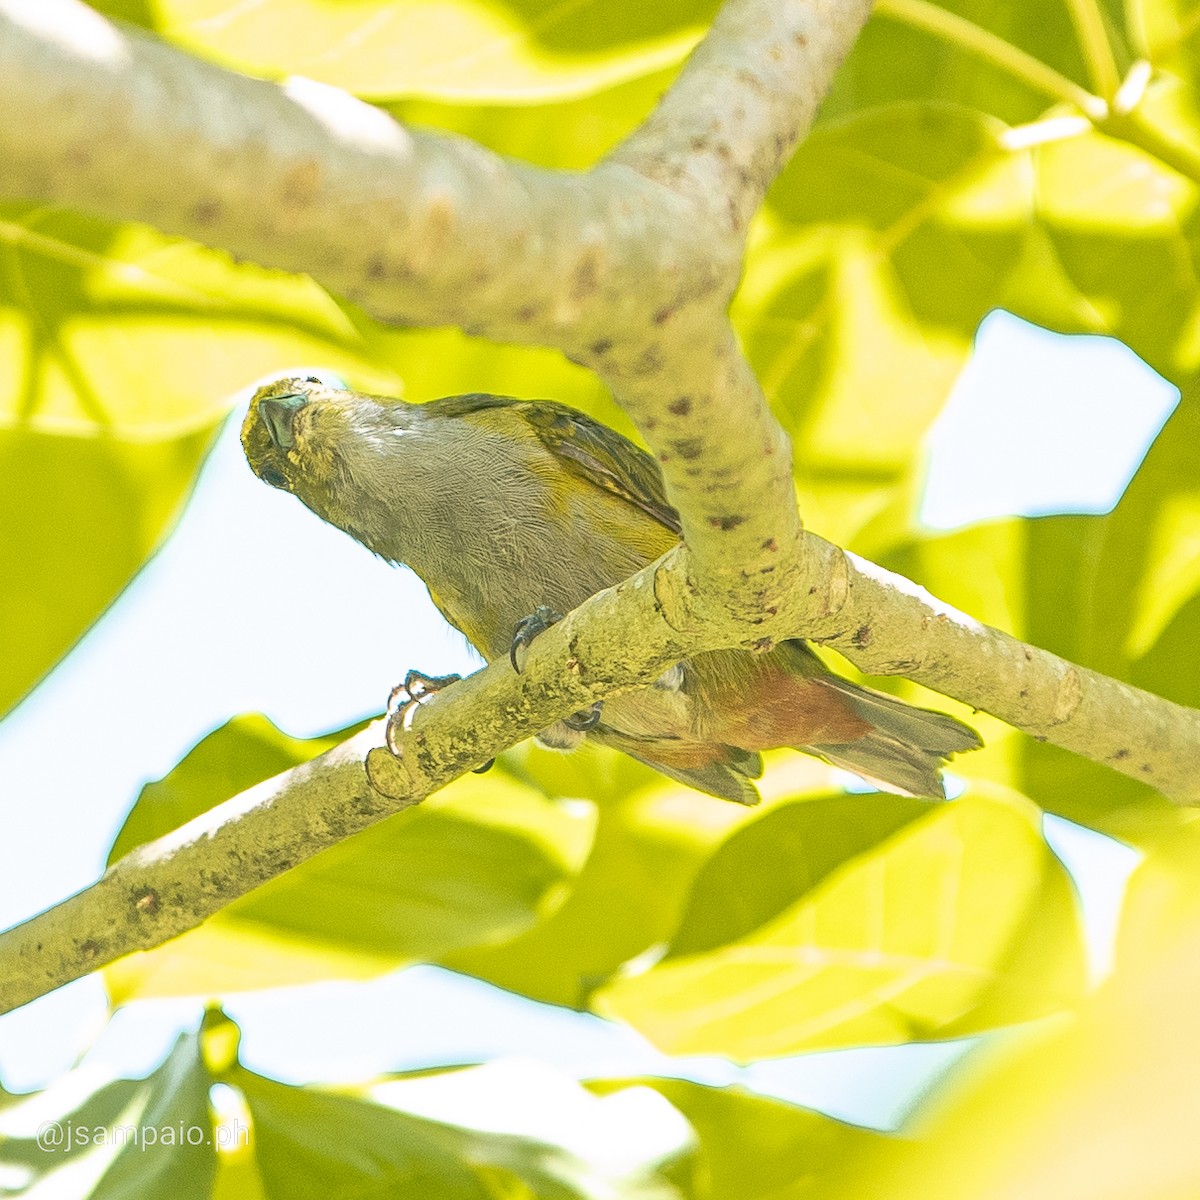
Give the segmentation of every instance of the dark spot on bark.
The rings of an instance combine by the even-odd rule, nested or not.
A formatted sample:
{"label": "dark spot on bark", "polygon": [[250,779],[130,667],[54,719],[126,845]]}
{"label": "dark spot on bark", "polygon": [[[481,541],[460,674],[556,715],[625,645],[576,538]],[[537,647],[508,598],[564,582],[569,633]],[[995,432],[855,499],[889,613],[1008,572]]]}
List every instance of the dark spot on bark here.
{"label": "dark spot on bark", "polygon": [[[778,549],[776,541],[773,537],[767,539],[761,543],[761,548],[775,553]],[[815,591],[815,588],[809,592]]]}
{"label": "dark spot on bark", "polygon": [[641,374],[650,374],[660,371],[663,365],[661,350],[658,346],[650,346],[640,355],[635,370]]}
{"label": "dark spot on bark", "polygon": [[707,148],[707,140],[701,136],[696,136],[691,139],[690,145],[692,150],[698,153]]}
{"label": "dark spot on bark", "polygon": [[1024,654],[1026,661],[1032,661],[1034,656],[1032,651],[1029,649],[1025,649]]}
{"label": "dark spot on bark", "polygon": [[675,440],[672,445],[675,452],[686,461],[692,461],[700,457],[703,453],[703,444],[701,439],[697,438]]}
{"label": "dark spot on bark", "polygon": [[777,606],[772,605],[764,607],[764,613],[769,616],[775,616],[778,612]]}
{"label": "dark spot on bark", "polygon": [[221,214],[222,208],[220,202],[214,199],[199,201],[193,208],[192,216],[197,223],[203,226],[208,226],[214,224]]}
{"label": "dark spot on bark", "polygon": [[378,281],[384,278],[386,271],[386,265],[381,255],[375,255],[366,263],[366,272],[367,278],[373,281]]}
{"label": "dark spot on bark", "polygon": [[576,300],[585,299],[597,290],[599,278],[599,252],[594,246],[585,251],[576,266],[571,281],[571,297]]}
{"label": "dark spot on bark", "polygon": [[798,32],[794,36],[793,40],[797,46],[802,48],[807,46],[808,40],[805,34]]}
{"label": "dark spot on bark", "polygon": [[137,910],[142,913],[149,915],[153,915],[159,911],[161,906],[158,893],[153,889],[148,888],[137,895],[134,903]]}
{"label": "dark spot on bark", "polygon": [[862,650],[868,647],[873,639],[873,632],[869,624],[862,624],[854,633],[851,639],[853,644]]}
{"label": "dark spot on bark", "polygon": [[773,649],[774,643],[773,639],[769,637],[763,637],[756,640],[750,644],[749,649],[754,652],[763,653],[768,652]]}
{"label": "dark spot on bark", "polygon": [[283,183],[283,201],[288,206],[307,207],[314,201],[322,182],[322,165],[315,159],[310,158],[298,162],[286,173]]}
{"label": "dark spot on bark", "polygon": [[673,314],[674,310],[670,305],[657,311],[654,315],[653,320],[655,325],[663,325]]}
{"label": "dark spot on bark", "polygon": [[101,948],[98,942],[92,939],[88,939],[80,945],[80,952],[83,957],[88,960],[94,959],[99,955]]}
{"label": "dark spot on bark", "polygon": [[1112,759],[1120,761],[1129,757],[1131,752],[1128,748],[1120,748],[1112,754]]}
{"label": "dark spot on bark", "polygon": [[1028,689],[1022,688],[1019,692],[1019,698],[1023,699],[1023,700],[1028,698]]}
{"label": "dark spot on bark", "polygon": [[1048,737],[1045,735],[1033,735],[1035,740],[1041,743],[1045,743],[1048,741]]}
{"label": "dark spot on bark", "polygon": [[591,353],[597,356],[602,356],[612,349],[613,343],[610,339],[601,339],[590,346]]}
{"label": "dark spot on bark", "polygon": [[1151,763],[1142,763],[1140,769],[1141,773],[1146,774],[1152,774],[1154,769]]}
{"label": "dark spot on bark", "polygon": [[666,464],[671,461],[671,455],[665,453],[661,453],[657,456],[658,460],[661,464]]}
{"label": "dark spot on bark", "polygon": [[818,589],[816,585],[814,585],[809,587],[808,594],[811,595],[815,595]]}
{"label": "dark spot on bark", "polygon": [[743,516],[739,515],[727,515],[718,517],[709,517],[709,524],[713,527],[725,531],[729,531],[737,527],[747,519]]}
{"label": "dark spot on bark", "polygon": [[651,416],[645,418],[642,424],[645,429],[649,431],[653,431],[657,428],[658,422],[656,418]]}
{"label": "dark spot on bark", "polygon": [[537,307],[533,305],[525,305],[517,311],[516,316],[519,321],[526,322],[533,320],[538,311]]}
{"label": "dark spot on bark", "polygon": [[689,415],[692,409],[692,397],[684,395],[679,397],[671,402],[668,406],[670,412],[675,415],[683,417]]}

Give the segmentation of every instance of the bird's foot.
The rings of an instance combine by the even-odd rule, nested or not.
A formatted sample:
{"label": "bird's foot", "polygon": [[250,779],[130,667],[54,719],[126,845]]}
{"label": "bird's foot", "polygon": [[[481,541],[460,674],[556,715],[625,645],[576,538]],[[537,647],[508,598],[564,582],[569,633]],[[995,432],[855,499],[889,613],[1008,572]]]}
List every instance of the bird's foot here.
{"label": "bird's foot", "polygon": [[[535,638],[562,619],[562,615],[545,605],[539,605],[534,612],[517,623],[510,647],[510,660],[515,671],[521,673],[525,664],[528,648]],[[581,740],[580,735],[596,728],[601,721],[603,703],[597,702],[589,708],[575,713],[556,724],[565,727],[565,732],[557,735],[548,730],[538,735],[540,740],[554,748],[571,748]]]}
{"label": "bird's foot", "polygon": [[572,731],[583,733],[593,730],[598,726],[601,720],[603,708],[602,702],[596,702],[588,709],[579,711],[563,719],[562,724],[566,725]]}
{"label": "bird's foot", "polygon": [[386,738],[388,747],[394,754],[398,753],[395,739],[400,733],[409,728],[417,707],[431,696],[461,679],[460,675],[431,676],[415,670],[410,670],[402,682],[394,687],[390,693],[387,705],[388,720]]}
{"label": "bird's foot", "polygon": [[536,637],[563,619],[561,614],[545,605],[539,605],[533,613],[520,620],[516,625],[510,647],[510,661],[516,673],[521,673],[524,667],[529,647]]}

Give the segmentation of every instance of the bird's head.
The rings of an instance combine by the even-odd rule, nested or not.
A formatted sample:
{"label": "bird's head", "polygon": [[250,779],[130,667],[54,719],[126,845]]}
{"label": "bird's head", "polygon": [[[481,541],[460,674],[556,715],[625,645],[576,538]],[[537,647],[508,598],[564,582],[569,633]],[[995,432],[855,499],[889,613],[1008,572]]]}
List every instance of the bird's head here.
{"label": "bird's head", "polygon": [[420,407],[328,386],[314,377],[285,377],[262,387],[253,395],[241,432],[242,445],[253,472],[266,483],[293,494],[321,517],[357,536],[375,498],[396,502],[396,473],[403,474],[401,440],[420,423]]}

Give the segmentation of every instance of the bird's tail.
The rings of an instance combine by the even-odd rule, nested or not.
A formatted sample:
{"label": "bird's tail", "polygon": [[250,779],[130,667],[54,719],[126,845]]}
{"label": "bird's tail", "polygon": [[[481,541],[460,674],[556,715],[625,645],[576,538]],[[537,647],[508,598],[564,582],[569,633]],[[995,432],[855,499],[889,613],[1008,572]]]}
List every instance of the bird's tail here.
{"label": "bird's tail", "polygon": [[928,799],[946,799],[940,769],[952,754],[978,749],[983,741],[973,729],[944,713],[912,706],[898,699],[829,674],[820,682],[849,699],[856,712],[873,727],[869,733],[847,744],[816,744],[795,747],[881,785],[886,790]]}

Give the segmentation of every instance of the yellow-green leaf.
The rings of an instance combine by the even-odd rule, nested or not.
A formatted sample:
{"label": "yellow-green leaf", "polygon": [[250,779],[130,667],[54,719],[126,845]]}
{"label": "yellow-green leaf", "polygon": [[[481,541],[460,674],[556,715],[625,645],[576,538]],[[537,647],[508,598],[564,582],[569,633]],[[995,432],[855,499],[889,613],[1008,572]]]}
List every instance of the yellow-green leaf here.
{"label": "yellow-green leaf", "polygon": [[679,62],[694,45],[716,8],[715,0],[670,0],[654,6],[623,4],[615,7],[607,0],[511,0],[487,5],[469,0],[358,0],[353,5],[332,0],[268,0],[250,5],[231,0],[159,0],[152,13],[134,10],[126,0],[108,0],[99,7],[125,18],[139,20],[173,41],[233,68],[260,75],[304,75],[367,97],[425,96],[462,101],[538,101],[582,95]]}
{"label": "yellow-green leaf", "polygon": [[12,707],[79,638],[159,545],[174,523],[233,394],[269,371],[315,362],[386,387],[395,376],[367,365],[361,338],[336,306],[312,281],[234,263],[225,255],[165,237],[143,226],[119,225],[60,210],[7,205],[0,207],[0,462],[0,576],[13,583],[0,590],[0,715]]}
{"label": "yellow-green leaf", "polygon": [[[996,989],[1008,990],[1003,1019],[1020,1020],[1054,1010],[1075,999],[1083,977],[1074,907],[1045,906],[1047,878],[1061,869],[1042,840],[1035,810],[1017,800],[970,797],[939,807],[833,873],[772,920],[738,940],[702,953],[670,959],[611,983],[595,997],[596,1010],[625,1019],[671,1053],[716,1053],[744,1061],[851,1044],[884,1044],[969,1030],[973,1015],[995,1001]],[[1003,966],[1023,936],[1054,941],[1068,969],[1006,980]]]}
{"label": "yellow-green leaf", "polygon": [[1178,832],[1133,873],[1115,973],[1070,1022],[1032,1031],[985,1056],[918,1113],[914,1139],[874,1147],[826,1180],[825,1197],[853,1200],[866,1195],[911,1200],[954,1195],[983,1200],[1054,1200],[1067,1195],[1102,1200],[1182,1200],[1195,1194],[1200,1162],[1193,1121],[1200,1105],[1200,1079],[1194,1067],[1200,1047],[1192,1000],[1200,986],[1200,847],[1194,829]]}

